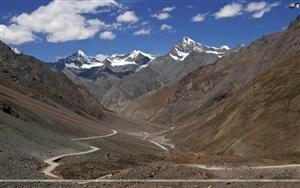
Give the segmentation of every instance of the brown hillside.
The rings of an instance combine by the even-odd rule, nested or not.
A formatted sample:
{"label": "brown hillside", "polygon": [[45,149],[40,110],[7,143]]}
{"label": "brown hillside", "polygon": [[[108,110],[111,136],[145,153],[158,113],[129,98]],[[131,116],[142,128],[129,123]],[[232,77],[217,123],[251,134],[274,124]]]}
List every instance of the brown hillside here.
{"label": "brown hillside", "polygon": [[185,149],[213,154],[222,154],[242,156],[269,155],[296,154],[300,154],[300,57],[300,53],[296,54],[278,63],[264,74],[258,77],[244,88],[223,102],[214,110],[207,113],[200,113],[188,122],[171,136],[176,142],[178,147]]}
{"label": "brown hillside", "polygon": [[41,61],[31,56],[15,54],[7,45],[0,41],[0,84],[15,90],[46,103],[51,104],[57,103],[74,112],[81,114],[89,114],[101,118],[103,115],[102,107],[100,103],[85,90],[75,84],[62,73],[52,71]]}

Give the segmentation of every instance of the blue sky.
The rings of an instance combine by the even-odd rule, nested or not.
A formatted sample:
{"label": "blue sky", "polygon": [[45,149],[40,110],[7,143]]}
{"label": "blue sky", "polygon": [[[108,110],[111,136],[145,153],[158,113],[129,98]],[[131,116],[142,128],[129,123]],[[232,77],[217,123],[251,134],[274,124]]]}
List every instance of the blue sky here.
{"label": "blue sky", "polygon": [[201,43],[212,46],[226,45],[233,47],[239,44],[246,44],[263,35],[282,30],[299,14],[299,10],[288,8],[288,1],[251,1],[235,0],[231,1],[219,0],[103,0],[97,0],[59,1],[37,0],[28,1],[24,0],[0,0],[0,39],[12,46],[16,47],[25,53],[35,56],[45,61],[53,61],[59,57],[68,55],[80,49],[89,55],[121,53],[126,53],[134,49],[138,49],[153,54],[163,54],[169,51],[174,44],[183,37],[187,36]]}

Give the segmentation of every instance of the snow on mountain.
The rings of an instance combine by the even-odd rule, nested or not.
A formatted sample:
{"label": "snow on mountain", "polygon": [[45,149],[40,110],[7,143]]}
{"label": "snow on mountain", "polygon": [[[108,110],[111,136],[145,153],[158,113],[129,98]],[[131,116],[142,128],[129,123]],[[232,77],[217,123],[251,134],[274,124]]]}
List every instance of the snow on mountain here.
{"label": "snow on mountain", "polygon": [[65,57],[66,58],[59,59],[58,63],[63,63],[66,67],[70,68],[81,69],[90,69],[90,68],[103,66],[105,65],[115,67],[113,66],[118,66],[135,65],[139,67],[136,69],[141,69],[147,66],[142,66],[149,63],[155,58],[153,55],[149,54],[143,52],[138,50],[134,50],[131,52],[127,54],[114,54],[110,56],[99,54],[94,57],[90,56],[87,56],[82,50],[78,50],[78,51],[69,56]]}
{"label": "snow on mountain", "polygon": [[132,64],[137,64],[133,61],[128,61],[125,59],[121,57],[122,58],[116,57],[114,58],[108,58],[107,61],[109,61],[111,66],[122,66]]}
{"label": "snow on mountain", "polygon": [[133,64],[136,65],[144,65],[149,63],[155,58],[154,56],[143,52],[138,50],[133,50],[133,51],[127,54],[114,54],[110,57],[109,57],[105,60],[109,61],[111,66],[121,66]]}
{"label": "snow on mountain", "polygon": [[148,64],[145,64],[138,67],[135,72],[137,72],[143,69],[144,68],[148,67],[149,66],[149,62]]}
{"label": "snow on mountain", "polygon": [[78,55],[82,57],[86,57],[86,55],[82,50],[78,50],[77,52],[77,56]]}
{"label": "snow on mountain", "polygon": [[94,57],[98,60],[101,61],[103,61],[109,57],[110,56],[102,54],[98,54]]}
{"label": "snow on mountain", "polygon": [[225,50],[230,50],[230,47],[226,46],[228,45],[226,45],[220,46],[220,49]]}
{"label": "snow on mountain", "polygon": [[150,59],[151,60],[152,60],[156,57],[150,54],[146,53],[145,53],[141,51],[137,50],[133,50],[129,56],[129,57],[134,58],[136,58],[140,55],[142,55]]}
{"label": "snow on mountain", "polygon": [[217,56],[221,58],[228,50],[229,52],[230,48],[228,46],[224,45],[219,48],[207,46],[199,43],[187,37],[183,37],[181,41],[179,41],[169,53],[170,57],[177,61],[182,61],[193,51],[201,53],[209,53],[219,55]]}
{"label": "snow on mountain", "polygon": [[98,62],[93,62],[90,64],[84,64],[80,67],[83,69],[89,69],[95,67],[99,67],[104,65],[104,63]]}
{"label": "snow on mountain", "polygon": [[105,65],[95,57],[87,56],[82,50],[78,50],[78,51],[67,57],[60,59],[59,59],[58,63],[62,63],[66,65],[65,66],[69,68],[82,69],[89,69],[93,67],[97,67]]}
{"label": "snow on mountain", "polygon": [[11,47],[11,48],[11,49],[14,53],[19,55],[23,53],[18,49],[13,47]]}

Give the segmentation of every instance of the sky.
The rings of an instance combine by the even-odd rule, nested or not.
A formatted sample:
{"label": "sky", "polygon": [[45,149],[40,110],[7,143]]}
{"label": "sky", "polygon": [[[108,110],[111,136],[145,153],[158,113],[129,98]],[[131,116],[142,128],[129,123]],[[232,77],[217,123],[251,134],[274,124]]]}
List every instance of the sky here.
{"label": "sky", "polygon": [[32,55],[42,60],[50,62],[71,54],[79,49],[92,56],[99,54],[109,55],[119,53],[127,53],[135,49],[156,55],[162,55],[168,52],[181,38],[186,36],[200,43],[210,46],[216,46],[227,45],[232,48],[240,44],[248,44],[261,36],[286,29],[289,23],[300,13],[300,9],[289,9],[290,1],[282,0],[273,1],[219,0],[0,0],[0,39],[12,47],[16,47],[24,53]]}

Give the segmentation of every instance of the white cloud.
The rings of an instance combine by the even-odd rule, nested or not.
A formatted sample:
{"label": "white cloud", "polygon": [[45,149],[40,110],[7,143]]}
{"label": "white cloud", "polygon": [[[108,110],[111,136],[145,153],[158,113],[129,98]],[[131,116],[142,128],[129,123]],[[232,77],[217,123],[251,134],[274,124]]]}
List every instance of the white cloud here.
{"label": "white cloud", "polygon": [[242,12],[243,6],[241,4],[235,3],[231,3],[226,5],[217,12],[214,15],[216,19],[224,18],[229,17],[234,17],[238,15],[242,14]]}
{"label": "white cloud", "polygon": [[170,6],[168,7],[163,8],[159,13],[158,13],[151,15],[151,17],[156,18],[159,20],[164,20],[170,18],[171,16],[170,12],[174,11],[176,8],[175,6]]}
{"label": "white cloud", "polygon": [[136,16],[134,11],[127,11],[117,17],[117,21],[120,22],[127,22],[134,23],[139,21],[138,17]]}
{"label": "white cloud", "polygon": [[251,12],[258,11],[265,7],[267,3],[263,1],[261,2],[252,2],[247,5],[246,10],[247,12]]}
{"label": "white cloud", "polygon": [[171,31],[172,30],[172,26],[166,24],[162,24],[160,28],[160,30],[166,30]]}
{"label": "white cloud", "polygon": [[163,8],[162,12],[170,12],[174,10],[175,10],[176,7],[174,6],[169,6],[171,7],[167,7]]}
{"label": "white cloud", "polygon": [[169,18],[172,16],[170,14],[166,12],[161,12],[163,13],[160,13],[152,15],[152,17],[156,18],[160,20],[164,20]]}
{"label": "white cloud", "polygon": [[116,38],[116,34],[115,34],[111,31],[105,31],[101,33],[100,32],[99,36],[101,39],[106,40],[112,40]]}
{"label": "white cloud", "polygon": [[100,7],[118,5],[114,0],[105,0],[91,1],[87,0],[75,1],[64,1],[54,0],[45,6],[41,6],[37,9],[30,13],[25,13],[12,17],[10,21],[12,24],[8,26],[1,25],[1,34],[0,39],[10,44],[21,44],[25,42],[29,42],[33,41],[38,37],[35,37],[34,33],[42,33],[46,34],[47,41],[55,43],[58,42],[63,42],[73,40],[79,40],[93,37],[98,31],[105,27],[105,23],[98,19],[87,19],[81,14],[91,13],[95,14]]}
{"label": "white cloud", "polygon": [[95,57],[96,59],[100,61],[104,61],[105,59],[109,57],[109,55],[99,54],[98,53]]}
{"label": "white cloud", "polygon": [[140,30],[139,30],[133,33],[135,35],[149,35],[151,31],[150,29],[142,29]]}
{"label": "white cloud", "polygon": [[203,14],[199,13],[197,14],[191,18],[191,21],[194,22],[200,22],[204,21],[207,14]]}
{"label": "white cloud", "polygon": [[15,24],[13,24],[9,26],[4,25],[0,25],[0,40],[1,40],[6,43],[9,44],[17,45],[22,44],[26,42],[31,42],[35,40],[36,38],[36,36],[27,28],[22,27]]}
{"label": "white cloud", "polygon": [[260,1],[262,2],[252,2],[248,4],[245,10],[247,12],[252,13],[252,17],[255,18],[259,18],[263,17],[264,14],[270,11],[271,11],[271,9],[279,5],[279,3],[267,3],[264,1]]}

